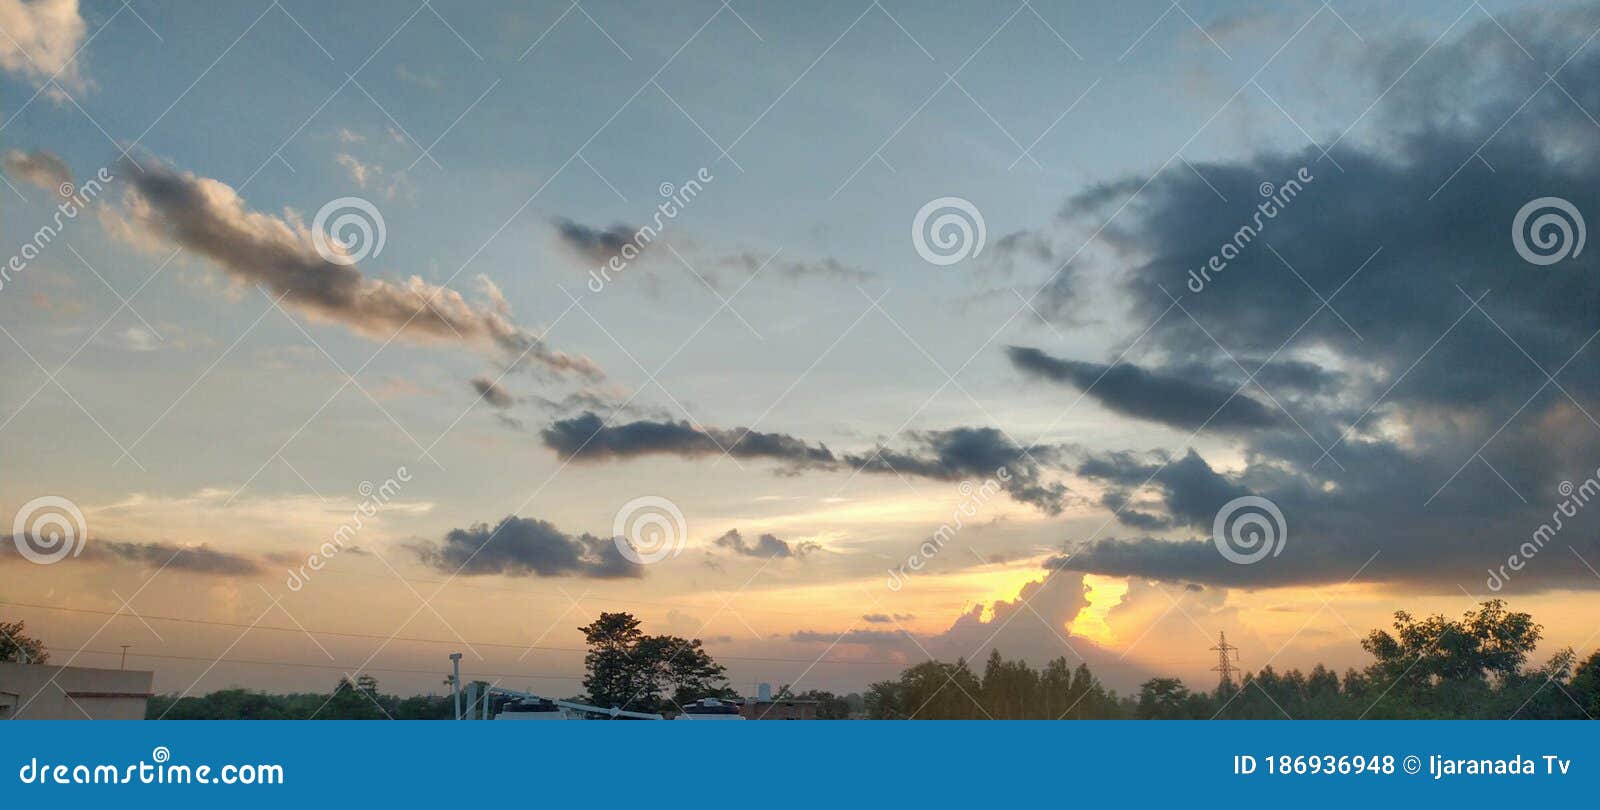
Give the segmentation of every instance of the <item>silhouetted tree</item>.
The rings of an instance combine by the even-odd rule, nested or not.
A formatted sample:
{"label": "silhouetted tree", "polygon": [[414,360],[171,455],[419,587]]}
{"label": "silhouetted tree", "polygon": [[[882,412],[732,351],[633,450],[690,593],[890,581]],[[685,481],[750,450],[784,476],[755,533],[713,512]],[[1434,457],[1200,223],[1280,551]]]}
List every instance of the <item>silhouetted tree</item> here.
{"label": "silhouetted tree", "polygon": [[42,641],[29,636],[25,632],[24,622],[0,622],[0,661],[41,664],[46,663],[49,657]]}

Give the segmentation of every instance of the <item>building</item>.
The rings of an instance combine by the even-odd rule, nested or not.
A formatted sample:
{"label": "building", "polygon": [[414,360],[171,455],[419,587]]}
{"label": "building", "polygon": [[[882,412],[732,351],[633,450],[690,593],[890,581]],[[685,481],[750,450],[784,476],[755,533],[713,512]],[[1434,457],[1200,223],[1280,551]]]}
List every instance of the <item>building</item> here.
{"label": "building", "polygon": [[153,695],[153,671],[114,670],[79,667],[0,662],[0,719],[107,719],[140,720],[145,718],[148,699]]}
{"label": "building", "polygon": [[741,707],[741,713],[746,720],[816,720],[818,713],[818,701],[780,698],[775,700],[747,700]]}

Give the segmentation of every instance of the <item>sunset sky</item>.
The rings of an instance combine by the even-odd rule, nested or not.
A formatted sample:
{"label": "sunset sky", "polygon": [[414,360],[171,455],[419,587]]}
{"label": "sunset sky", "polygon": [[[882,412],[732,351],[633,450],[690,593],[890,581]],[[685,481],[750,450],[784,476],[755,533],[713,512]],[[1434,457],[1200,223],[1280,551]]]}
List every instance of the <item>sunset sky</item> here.
{"label": "sunset sky", "polygon": [[[580,693],[582,626],[602,611],[632,611],[649,631],[702,638],[742,692],[761,682],[851,692],[929,658],[1066,657],[1122,691],[1157,673],[1211,686],[1217,633],[1239,646],[1244,669],[1362,665],[1359,639],[1399,610],[1454,615],[1496,595],[1545,624],[1540,656],[1599,645],[1600,510],[1583,507],[1600,463],[1600,249],[1545,264],[1526,260],[1512,223],[1531,200],[1558,198],[1584,216],[1600,212],[1600,5],[1503,2],[1022,3],[819,2],[218,2],[0,0],[1,258],[17,255],[0,279],[0,516],[22,537],[0,545],[0,618],[25,620],[59,663],[155,669],[158,692],[326,690],[339,675],[369,672],[394,693],[438,691],[454,650],[466,675],[562,698]],[[1213,542],[1218,513],[1248,495],[1271,502],[1276,555],[1235,563]],[[982,249],[934,262],[918,211],[945,197],[982,217]],[[66,502],[82,513],[82,552],[45,565],[20,551]],[[342,249],[326,230],[353,209],[375,232]],[[646,224],[657,231],[621,269],[594,280]],[[339,535],[344,548],[300,571]]]}

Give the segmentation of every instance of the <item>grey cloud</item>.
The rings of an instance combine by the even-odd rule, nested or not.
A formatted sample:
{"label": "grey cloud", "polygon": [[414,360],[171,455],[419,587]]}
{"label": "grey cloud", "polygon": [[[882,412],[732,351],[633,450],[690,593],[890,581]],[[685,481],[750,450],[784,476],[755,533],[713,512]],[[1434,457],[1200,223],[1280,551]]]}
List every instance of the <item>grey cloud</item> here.
{"label": "grey cloud", "polygon": [[1184,429],[1213,428],[1221,432],[1275,427],[1281,423],[1280,417],[1264,404],[1237,391],[1237,387],[1153,372],[1127,362],[1110,365],[1057,358],[1034,348],[1008,345],[1006,352],[1014,367],[1035,377],[1070,385],[1115,412]]}
{"label": "grey cloud", "polygon": [[314,319],[338,323],[365,337],[386,342],[394,334],[416,341],[454,343],[488,348],[551,372],[597,379],[604,375],[590,359],[550,349],[538,335],[512,322],[507,303],[490,281],[483,279],[486,301],[473,305],[458,292],[415,277],[399,283],[367,276],[357,266],[329,263],[314,247],[310,233],[295,215],[282,218],[248,209],[233,187],[148,160],[141,171],[132,165],[121,167],[128,186],[121,211],[108,214],[117,231],[178,246],[208,258],[230,276],[243,283],[260,285],[290,308]]}
{"label": "grey cloud", "polygon": [[149,567],[205,574],[243,576],[259,573],[262,567],[255,558],[213,548],[204,544],[196,546],[181,546],[158,542],[149,543],[97,540],[93,543],[96,555],[101,553],[123,560],[142,564]]}
{"label": "grey cloud", "polygon": [[586,534],[568,535],[546,521],[508,516],[493,527],[481,522],[465,529],[452,529],[439,544],[425,544],[415,548],[420,560],[441,572],[471,575],[491,575],[556,577],[573,576],[603,579],[643,577],[643,568],[624,557],[614,540]]}
{"label": "grey cloud", "polygon": [[[1113,490],[1109,505],[1153,496],[1162,508],[1123,521],[1143,531],[1191,530],[1200,537],[1096,541],[1066,562],[1078,570],[1256,587],[1360,581],[1413,584],[1447,593],[1485,592],[1487,576],[1546,527],[1557,536],[1505,585],[1510,592],[1600,586],[1566,544],[1588,559],[1600,551],[1600,510],[1582,510],[1557,522],[1560,483],[1590,479],[1600,458],[1600,431],[1588,416],[1600,410],[1600,365],[1594,364],[1597,292],[1588,253],[1545,267],[1531,267],[1517,252],[1510,224],[1524,204],[1541,197],[1564,197],[1592,219],[1600,176],[1600,143],[1584,110],[1600,107],[1600,54],[1584,40],[1600,23],[1600,7],[1590,4],[1465,23],[1418,64],[1414,55],[1432,41],[1373,41],[1374,95],[1405,75],[1368,119],[1324,157],[1320,150],[1267,152],[1106,183],[1069,199],[1064,221],[1098,227],[1113,210],[1124,210],[1102,237],[1125,263],[1116,276],[1133,324],[1154,324],[1139,347],[1177,377],[1217,365],[1218,343],[1251,371],[1270,358],[1256,378],[1295,418],[1291,429],[1236,431],[1230,436],[1243,463],[1221,473],[1196,452],[1101,455],[1085,460],[1079,472]],[[1218,507],[1242,493],[1265,496],[1283,511],[1289,530],[1282,555],[1247,567],[1226,562],[1209,541]],[[1214,252],[1260,214],[1260,231],[1222,268],[1196,280]],[[1303,171],[1311,177],[1290,203],[1263,214],[1261,183],[1283,184]],[[1162,289],[1182,295],[1183,317],[1161,317],[1173,304]]]}
{"label": "grey cloud", "polygon": [[472,378],[469,382],[471,386],[486,403],[498,409],[507,409],[516,404],[517,400],[502,384],[486,376],[480,375]]}
{"label": "grey cloud", "polygon": [[821,548],[816,542],[805,541],[792,544],[769,533],[761,534],[754,543],[747,543],[737,529],[732,529],[713,541],[716,546],[728,549],[734,553],[743,556],[771,559],[782,559],[801,558]]}
{"label": "grey cloud", "polygon": [[540,433],[545,444],[564,459],[588,460],[621,459],[647,455],[671,455],[688,458],[727,454],[737,458],[776,460],[798,466],[834,465],[837,460],[824,445],[813,445],[792,436],[754,431],[746,428],[697,428],[684,421],[638,421],[611,426],[591,411],[576,417],[555,421]]}
{"label": "grey cloud", "polygon": [[594,264],[604,264],[619,253],[623,246],[633,241],[637,229],[619,223],[603,229],[587,226],[566,218],[557,218],[552,222],[561,243],[579,257]]}
{"label": "grey cloud", "polygon": [[867,472],[912,475],[947,481],[974,479],[980,482],[996,478],[1003,467],[1010,479],[1002,486],[1014,500],[1032,505],[1048,514],[1059,514],[1068,491],[1064,483],[1043,481],[1044,465],[1056,462],[1059,451],[1054,447],[1019,446],[998,429],[959,427],[950,429],[914,432],[908,435],[915,446],[911,452],[895,451],[881,447],[872,453],[846,456],[845,461],[853,468]]}
{"label": "grey cloud", "polygon": [[837,456],[825,446],[785,434],[759,432],[744,428],[695,427],[686,422],[644,420],[612,425],[590,412],[580,416],[553,422],[540,433],[545,444],[565,460],[619,460],[648,455],[672,455],[688,459],[726,453],[737,458],[773,460],[782,463],[787,473],[810,469],[853,470],[876,474],[896,474],[948,481],[997,479],[1003,467],[1010,480],[1002,485],[1012,498],[1052,514],[1060,513],[1067,491],[1064,483],[1043,481],[1045,463],[1054,462],[1059,452],[1051,447],[1020,447],[995,428],[958,428],[908,433],[909,450],[880,447],[873,451]]}

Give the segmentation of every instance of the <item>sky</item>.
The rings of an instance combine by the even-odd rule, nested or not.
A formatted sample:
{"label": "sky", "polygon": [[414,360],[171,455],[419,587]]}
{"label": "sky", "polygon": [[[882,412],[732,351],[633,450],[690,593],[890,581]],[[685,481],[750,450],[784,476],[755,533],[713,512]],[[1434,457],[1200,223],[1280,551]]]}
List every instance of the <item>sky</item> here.
{"label": "sky", "polygon": [[1456,615],[1495,596],[1544,623],[1541,655],[1596,647],[1600,451],[1597,286],[1583,222],[1600,187],[1600,5],[1499,2],[754,3],[219,3],[0,1],[0,200],[0,449],[0,519],[16,517],[0,555],[0,612],[46,640],[57,663],[153,668],[158,692],[325,689],[339,676],[371,673],[392,693],[437,692],[455,650],[466,675],[561,698],[581,692],[582,626],[603,611],[632,611],[648,631],[701,638],[743,692],[762,682],[853,692],[928,658],[1066,657],[1122,691],[1157,673],[1208,686],[1223,631],[1246,669],[1362,665],[1361,638],[1399,611]]}

